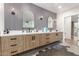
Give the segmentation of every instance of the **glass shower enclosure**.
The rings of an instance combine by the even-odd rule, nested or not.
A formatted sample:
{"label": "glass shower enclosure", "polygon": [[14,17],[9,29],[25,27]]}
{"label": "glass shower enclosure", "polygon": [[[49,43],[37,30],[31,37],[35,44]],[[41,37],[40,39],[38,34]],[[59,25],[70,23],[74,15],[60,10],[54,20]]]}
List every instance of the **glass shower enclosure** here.
{"label": "glass shower enclosure", "polygon": [[79,15],[74,15],[66,17],[64,19],[64,41],[68,43],[66,44],[73,45],[79,46]]}

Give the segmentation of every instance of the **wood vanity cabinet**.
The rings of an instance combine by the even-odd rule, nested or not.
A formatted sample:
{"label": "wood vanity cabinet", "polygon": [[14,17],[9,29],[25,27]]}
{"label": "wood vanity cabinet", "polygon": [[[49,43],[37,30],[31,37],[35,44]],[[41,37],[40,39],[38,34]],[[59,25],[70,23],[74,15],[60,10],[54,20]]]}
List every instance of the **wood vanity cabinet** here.
{"label": "wood vanity cabinet", "polygon": [[47,34],[42,34],[42,36],[40,40],[40,46],[44,45],[48,43],[49,43],[49,36],[48,38]]}
{"label": "wood vanity cabinet", "polygon": [[7,56],[10,55],[14,55],[18,53],[23,52],[23,41],[21,40],[23,40],[21,36],[7,36],[5,37],[1,37],[1,41],[0,39],[1,43],[1,55]]}
{"label": "wood vanity cabinet", "polygon": [[0,39],[0,57],[1,55],[1,37]]}
{"label": "wood vanity cabinet", "polygon": [[63,38],[63,33],[61,32],[57,32],[56,35],[56,40],[60,40],[60,42]]}
{"label": "wood vanity cabinet", "polygon": [[50,36],[50,43],[56,42],[54,41],[56,40],[57,41],[56,37],[56,33],[51,33]]}
{"label": "wood vanity cabinet", "polygon": [[40,36],[38,35],[27,35],[29,36],[25,36],[24,41],[24,51],[38,47],[39,47],[39,42]]}
{"label": "wood vanity cabinet", "polygon": [[24,51],[29,50],[30,49],[29,44],[31,43],[29,43],[32,38],[33,37],[26,35],[28,36],[24,35]]}
{"label": "wood vanity cabinet", "polygon": [[56,34],[50,34],[52,33],[48,34],[42,34],[42,38],[40,40],[40,45],[45,45],[51,43],[52,43],[56,36],[54,35]]}
{"label": "wood vanity cabinet", "polygon": [[34,35],[31,35],[31,39],[29,39],[29,47],[30,49],[35,48],[36,44],[36,40]]}
{"label": "wood vanity cabinet", "polygon": [[24,48],[24,36],[22,35],[18,36],[17,35],[18,42],[17,40],[18,44],[18,49],[19,51],[18,52],[20,53],[24,51],[23,48],[24,50],[23,46]]}
{"label": "wood vanity cabinet", "polygon": [[58,41],[62,39],[63,37],[63,33],[61,32],[56,32],[58,33],[54,33],[42,34],[42,36],[40,40],[40,46],[44,45],[55,42],[56,41]]}
{"label": "wood vanity cabinet", "polygon": [[39,47],[40,45],[39,46],[40,41],[39,41],[41,37],[41,35],[39,34],[37,35],[35,35],[35,37],[36,43],[34,44],[36,44],[35,47]]}
{"label": "wood vanity cabinet", "polygon": [[30,49],[32,49],[38,47],[39,47],[39,35],[33,35],[32,35],[30,40],[29,38],[29,45]]}
{"label": "wood vanity cabinet", "polygon": [[53,43],[53,42],[61,40],[63,37],[63,33],[61,32],[56,32],[52,33],[45,33],[37,34],[23,35],[9,36],[4,36],[0,37],[0,55],[6,56],[13,55],[26,51],[31,49],[36,48],[40,46],[47,45],[45,44]]}
{"label": "wood vanity cabinet", "polygon": [[51,33],[50,38],[50,43],[52,43],[56,41],[61,41],[63,38],[63,33],[61,32],[57,32],[55,33]]}

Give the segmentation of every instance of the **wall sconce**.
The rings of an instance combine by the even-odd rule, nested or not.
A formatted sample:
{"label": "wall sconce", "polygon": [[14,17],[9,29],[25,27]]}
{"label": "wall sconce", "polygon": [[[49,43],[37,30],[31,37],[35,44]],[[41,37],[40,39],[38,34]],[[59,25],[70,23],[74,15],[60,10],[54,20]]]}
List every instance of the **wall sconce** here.
{"label": "wall sconce", "polygon": [[13,7],[11,10],[11,14],[14,15],[15,15],[15,11]]}
{"label": "wall sconce", "polygon": [[43,16],[40,16],[40,20],[43,20]]}

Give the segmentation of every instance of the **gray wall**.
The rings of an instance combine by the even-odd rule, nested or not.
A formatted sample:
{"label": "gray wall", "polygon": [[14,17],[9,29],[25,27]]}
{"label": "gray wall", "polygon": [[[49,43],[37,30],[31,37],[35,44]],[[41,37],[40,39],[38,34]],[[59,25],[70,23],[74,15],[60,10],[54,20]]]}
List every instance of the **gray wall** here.
{"label": "gray wall", "polygon": [[[5,29],[14,30],[22,30],[23,22],[23,17],[22,12],[23,10],[24,12],[23,8],[27,8],[26,9],[25,11],[30,10],[34,13],[34,14],[35,28],[38,29],[42,29],[43,27],[47,27],[48,23],[47,20],[48,16],[52,16],[53,19],[56,19],[56,13],[54,13],[39,7],[30,3],[23,3],[25,4],[21,3],[5,3],[4,7],[4,11],[5,15],[4,13],[5,19]],[[15,10],[16,14],[15,15],[11,15],[11,9],[12,7],[16,9]],[[42,20],[39,19],[40,16],[44,16],[44,19]],[[56,24],[55,22],[53,30],[54,28],[55,30]]]}

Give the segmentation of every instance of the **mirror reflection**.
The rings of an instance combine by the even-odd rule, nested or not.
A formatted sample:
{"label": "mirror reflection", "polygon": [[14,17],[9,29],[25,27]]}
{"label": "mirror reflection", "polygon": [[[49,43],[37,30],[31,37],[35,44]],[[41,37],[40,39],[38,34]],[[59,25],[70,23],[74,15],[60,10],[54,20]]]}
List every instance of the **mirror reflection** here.
{"label": "mirror reflection", "polygon": [[34,17],[33,13],[29,10],[25,11],[23,13],[23,28],[34,28]]}

